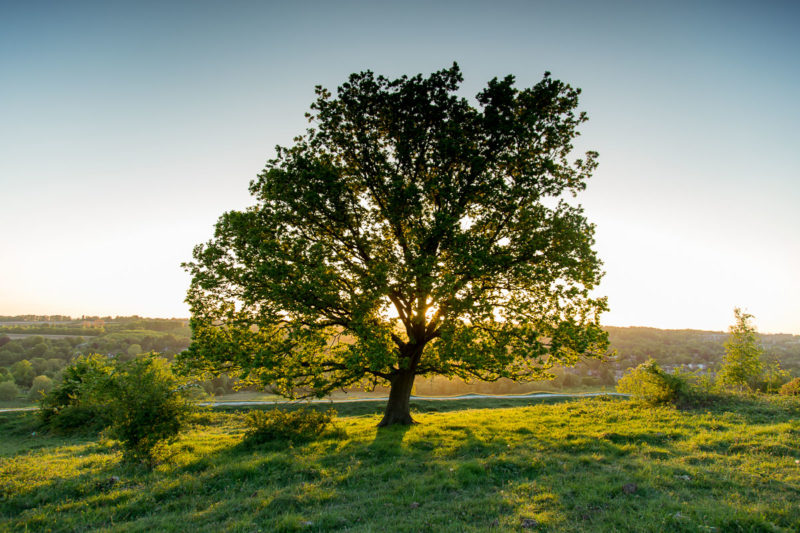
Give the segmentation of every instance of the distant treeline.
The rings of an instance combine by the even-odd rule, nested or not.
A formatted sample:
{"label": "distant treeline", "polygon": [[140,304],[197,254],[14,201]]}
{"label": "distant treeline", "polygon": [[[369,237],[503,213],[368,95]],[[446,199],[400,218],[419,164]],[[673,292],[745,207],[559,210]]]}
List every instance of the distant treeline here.
{"label": "distant treeline", "polygon": [[[606,327],[610,342],[609,357],[604,361],[593,359],[580,361],[574,368],[554,368],[552,372],[555,376],[554,380],[521,384],[502,379],[494,383],[477,382],[466,384],[461,381],[438,377],[416,380],[415,393],[422,395],[453,395],[469,393],[498,394],[520,394],[535,391],[559,391],[603,387],[611,389],[628,368],[632,368],[652,358],[669,371],[682,367],[686,370],[704,374],[715,374],[725,353],[724,344],[728,337],[726,332],[694,330],[666,330],[643,327]],[[794,376],[800,376],[800,336],[784,334],[762,334],[759,339],[765,351],[764,361],[778,361],[783,369],[787,370]]]}
{"label": "distant treeline", "polygon": [[129,330],[148,330],[166,332],[179,336],[190,336],[189,320],[184,318],[144,318],[137,315],[112,317],[84,316],[77,318],[61,315],[18,315],[0,317],[0,333],[54,335],[94,336],[114,332]]}
{"label": "distant treeline", "polygon": [[[11,317],[0,317],[0,322],[37,318],[36,324],[0,326],[0,379],[14,379],[22,389],[28,387],[35,376],[44,375],[58,381],[63,366],[78,354],[99,353],[113,357],[130,358],[139,353],[155,351],[169,357],[189,347],[191,334],[187,319],[155,319],[136,316],[124,317],[82,317],[65,324],[61,315],[45,316],[22,315]],[[579,362],[574,368],[553,368],[554,380],[519,384],[504,379],[493,383],[478,382],[469,384],[440,377],[427,379],[418,378],[415,385],[416,393],[423,395],[452,395],[468,393],[503,394],[517,394],[535,391],[558,391],[605,387],[612,389],[624,372],[652,358],[668,371],[681,366],[703,374],[714,374],[722,360],[727,333],[696,330],[666,330],[642,327],[607,327],[610,343],[609,357],[604,361],[592,359]],[[800,376],[800,335],[764,334],[759,337],[765,351],[764,360],[777,362],[795,376]],[[208,392],[216,394],[230,393],[235,387],[236,380],[224,375],[204,383]],[[74,335],[73,338],[52,339],[40,335]],[[9,339],[8,333],[29,335],[20,339]]]}
{"label": "distant treeline", "polygon": [[[35,388],[45,383],[58,383],[63,369],[75,356],[96,353],[122,360],[130,359],[147,352],[158,352],[169,358],[186,349],[190,342],[190,332],[187,319],[151,319],[134,316],[109,319],[94,317],[84,317],[70,322],[48,323],[40,321],[26,324],[20,320],[13,320],[24,324],[0,326],[0,383],[12,381],[19,395],[35,396]],[[8,334],[25,335],[21,338],[12,339]],[[63,335],[63,338],[51,338],[44,335]],[[17,316],[13,318],[44,318],[29,316]]]}
{"label": "distant treeline", "polygon": [[[612,350],[616,350],[617,355],[613,360],[615,366],[620,369],[636,366],[651,358],[655,359],[661,366],[702,365],[706,368],[714,369],[721,361],[724,354],[724,344],[728,337],[728,333],[722,332],[695,330],[666,330],[642,327],[605,327],[608,332]],[[779,361],[781,366],[795,374],[800,374],[800,335],[778,334],[759,334],[760,341],[765,351],[765,361]]]}
{"label": "distant treeline", "polygon": [[75,320],[72,317],[64,315],[18,315],[8,316],[0,315],[0,322],[66,322]]}
{"label": "distant treeline", "polygon": [[104,332],[102,328],[75,326],[52,325],[46,324],[36,324],[38,325],[14,326],[0,326],[0,334],[55,335],[86,336],[95,336],[100,335]]}

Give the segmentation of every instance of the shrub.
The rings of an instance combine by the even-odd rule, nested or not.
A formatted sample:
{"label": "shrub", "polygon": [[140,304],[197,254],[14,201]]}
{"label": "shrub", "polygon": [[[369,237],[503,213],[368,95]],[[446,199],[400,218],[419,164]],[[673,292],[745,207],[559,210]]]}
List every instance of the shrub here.
{"label": "shrub", "polygon": [[577,387],[581,382],[580,377],[575,374],[567,372],[564,376],[562,382],[562,387],[567,388]]}
{"label": "shrub", "polygon": [[34,378],[33,382],[28,394],[28,398],[31,400],[41,400],[53,387],[53,383],[52,379],[44,375],[40,375]]}
{"label": "shrub", "polygon": [[155,450],[165,443],[175,439],[191,413],[191,405],[186,398],[186,389],[173,373],[168,361],[153,354],[147,354],[119,366],[118,370],[107,385],[109,404],[111,435],[122,442],[126,457],[131,460],[138,460],[152,465]]}
{"label": "shrub", "polygon": [[2,381],[0,384],[0,401],[11,401],[17,398],[20,392],[16,384],[12,381]]}
{"label": "shrub", "polygon": [[617,390],[622,393],[628,393],[636,400],[653,405],[671,403],[675,403],[680,400],[685,399],[689,392],[690,386],[683,375],[675,375],[664,372],[658,365],[655,360],[650,360],[641,364],[634,369],[630,369],[619,381],[617,385]]}
{"label": "shrub", "polygon": [[602,384],[600,377],[590,376],[583,376],[580,380],[581,385],[594,387]]}
{"label": "shrub", "polygon": [[779,391],[781,395],[792,396],[796,396],[800,395],[800,377],[797,377],[786,383],[781,387]]}
{"label": "shrub", "polygon": [[60,431],[91,430],[103,428],[109,422],[108,401],[105,390],[114,368],[113,362],[103,355],[94,354],[79,357],[64,368],[61,380],[40,402],[40,418],[53,429]]}
{"label": "shrub", "polygon": [[762,373],[757,384],[758,390],[768,393],[777,393],[785,383],[789,380],[790,376],[789,372],[781,368],[779,362],[775,361],[769,363],[765,363]]}
{"label": "shrub", "polygon": [[245,434],[245,442],[251,445],[256,445],[274,442],[283,442],[298,443],[314,440],[324,432],[336,414],[336,410],[330,409],[326,412],[322,412],[306,407],[293,411],[286,411],[278,408],[266,411],[256,410],[246,413],[245,422],[248,428]]}
{"label": "shrub", "polygon": [[191,406],[186,397],[186,390],[172,372],[168,361],[149,353],[128,362],[120,362],[97,354],[79,357],[64,369],[63,379],[41,402],[41,418],[52,428],[58,430],[95,429],[110,428],[111,435],[121,441],[126,458],[152,463],[154,450],[160,445],[176,437],[191,412]]}

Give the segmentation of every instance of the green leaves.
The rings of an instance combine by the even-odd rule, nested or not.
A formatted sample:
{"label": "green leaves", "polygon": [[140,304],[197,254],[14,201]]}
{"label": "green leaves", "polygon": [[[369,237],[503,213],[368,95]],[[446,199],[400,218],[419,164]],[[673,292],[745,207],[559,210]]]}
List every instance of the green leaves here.
{"label": "green leaves", "polygon": [[552,364],[574,362],[579,354],[599,356],[608,342],[599,328],[599,315],[606,307],[605,300],[588,297],[602,274],[593,246],[593,229],[580,208],[563,199],[580,191],[596,166],[596,152],[571,160],[572,142],[586,116],[576,112],[579,90],[548,76],[529,89],[516,89],[513,76],[491,80],[477,98],[477,107],[456,94],[463,79],[457,64],[426,77],[419,75],[391,80],[368,71],[353,75],[334,94],[319,86],[308,116],[312,127],[289,148],[281,148],[249,188],[257,203],[246,211],[225,213],[218,222],[214,239],[194,250],[194,261],[185,265],[193,277],[187,300],[192,307],[194,342],[184,360],[198,367],[236,369],[287,394],[323,394],[334,388],[389,378],[400,372],[439,373],[464,377],[529,379],[541,377]]}
{"label": "green leaves", "polygon": [[749,389],[755,388],[764,370],[764,365],[760,358],[764,349],[759,344],[755,328],[751,323],[753,316],[744,312],[739,308],[734,308],[736,323],[730,327],[730,337],[725,343],[725,354],[722,365],[716,377],[721,385]]}

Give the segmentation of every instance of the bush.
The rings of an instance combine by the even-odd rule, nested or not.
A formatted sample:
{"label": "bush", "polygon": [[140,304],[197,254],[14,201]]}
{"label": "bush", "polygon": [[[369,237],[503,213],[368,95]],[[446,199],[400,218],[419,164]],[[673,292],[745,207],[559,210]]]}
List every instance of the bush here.
{"label": "bush", "polygon": [[580,377],[575,374],[571,373],[566,373],[563,378],[562,383],[562,388],[571,388],[579,386],[581,382]]}
{"label": "bush", "polygon": [[796,396],[800,395],[800,377],[797,377],[786,383],[781,387],[779,391],[781,395],[792,396]]}
{"label": "bush", "polygon": [[628,393],[636,400],[652,405],[674,403],[687,398],[690,388],[689,384],[683,375],[675,375],[664,372],[652,359],[630,370],[620,379],[617,385],[617,392]]}
{"label": "bush", "polygon": [[592,387],[600,386],[602,383],[600,377],[590,376],[583,376],[580,380],[581,385],[585,386]]}
{"label": "bush", "polygon": [[775,361],[770,363],[766,363],[757,384],[757,389],[763,392],[770,393],[777,393],[785,383],[789,380],[790,376],[789,372],[781,368],[779,362]]}
{"label": "bush", "polygon": [[53,388],[53,383],[52,379],[44,375],[39,375],[34,379],[28,394],[28,398],[35,401],[40,400]]}
{"label": "bush", "polygon": [[0,401],[11,401],[15,399],[19,396],[20,391],[16,384],[12,381],[2,381],[0,384]]}
{"label": "bush", "polygon": [[306,407],[293,411],[287,411],[275,408],[267,411],[255,410],[246,414],[245,421],[248,428],[245,434],[245,442],[250,445],[256,445],[275,442],[284,442],[297,443],[311,441],[315,439],[323,433],[336,415],[336,411],[332,409],[322,412]]}
{"label": "bush", "polygon": [[96,354],[79,357],[64,368],[61,380],[40,402],[40,416],[45,423],[57,431],[98,430],[107,425],[109,421],[108,400],[105,391],[114,369],[114,363],[105,356]]}
{"label": "bush", "polygon": [[58,430],[97,429],[110,428],[111,435],[121,441],[126,458],[152,463],[155,449],[160,445],[176,437],[191,412],[191,405],[186,397],[188,391],[174,375],[168,361],[153,354],[147,354],[128,362],[120,362],[97,354],[79,357],[64,369],[63,379],[41,402],[41,418],[52,428]]}
{"label": "bush", "polygon": [[118,371],[108,383],[108,390],[111,435],[122,442],[126,458],[152,464],[155,450],[165,443],[175,439],[185,424],[193,408],[186,398],[186,389],[173,373],[167,360],[152,354],[147,354],[141,357],[120,365]]}

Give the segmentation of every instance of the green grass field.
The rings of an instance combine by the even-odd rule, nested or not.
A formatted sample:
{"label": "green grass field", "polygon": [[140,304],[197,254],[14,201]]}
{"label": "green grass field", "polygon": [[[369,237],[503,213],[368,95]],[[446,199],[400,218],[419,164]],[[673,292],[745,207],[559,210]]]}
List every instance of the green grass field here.
{"label": "green grass field", "polygon": [[416,403],[417,426],[376,430],[381,404],[353,403],[340,406],[335,429],[316,441],[294,446],[275,444],[255,450],[242,445],[243,413],[232,409],[199,413],[191,430],[169,448],[170,459],[151,470],[121,463],[121,452],[115,443],[98,436],[62,437],[40,433],[32,413],[0,413],[0,531],[357,531],[361,532],[536,531],[800,531],[800,406],[795,399],[777,398],[735,398],[693,410],[640,407],[627,401],[606,398],[533,404],[528,399]]}

